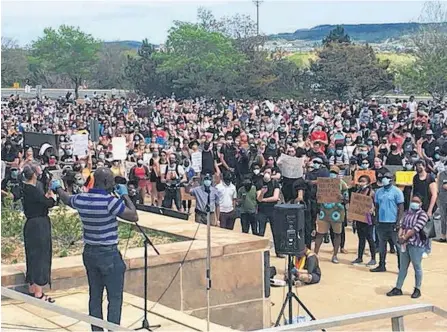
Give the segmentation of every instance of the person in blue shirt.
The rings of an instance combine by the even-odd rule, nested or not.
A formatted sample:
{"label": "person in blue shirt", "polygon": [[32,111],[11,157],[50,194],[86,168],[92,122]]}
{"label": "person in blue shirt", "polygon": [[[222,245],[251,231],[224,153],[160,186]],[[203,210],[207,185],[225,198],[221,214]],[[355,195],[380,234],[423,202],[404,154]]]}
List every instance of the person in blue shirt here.
{"label": "person in blue shirt", "polygon": [[398,265],[400,265],[399,255],[400,253],[400,248],[397,244],[397,226],[403,215],[404,211],[404,196],[402,191],[393,185],[393,174],[387,171],[382,178],[382,187],[376,191],[375,199],[377,220],[377,232],[379,239],[379,248],[380,258],[379,265],[369,271],[374,272],[386,272],[386,244],[390,239],[397,249],[398,257]]}

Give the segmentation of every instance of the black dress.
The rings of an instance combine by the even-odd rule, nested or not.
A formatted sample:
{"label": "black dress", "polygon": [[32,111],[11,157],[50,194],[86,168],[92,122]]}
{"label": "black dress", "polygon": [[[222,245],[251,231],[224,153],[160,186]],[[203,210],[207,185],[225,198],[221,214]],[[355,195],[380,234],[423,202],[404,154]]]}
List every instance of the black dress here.
{"label": "black dress", "polygon": [[25,215],[27,220],[24,226],[24,239],[26,259],[26,282],[30,284],[36,284],[40,286],[51,284],[51,269],[52,253],[51,224],[48,215],[49,208],[53,207],[56,203],[53,199],[45,197],[44,193],[35,186],[24,183],[23,192],[23,206]]}

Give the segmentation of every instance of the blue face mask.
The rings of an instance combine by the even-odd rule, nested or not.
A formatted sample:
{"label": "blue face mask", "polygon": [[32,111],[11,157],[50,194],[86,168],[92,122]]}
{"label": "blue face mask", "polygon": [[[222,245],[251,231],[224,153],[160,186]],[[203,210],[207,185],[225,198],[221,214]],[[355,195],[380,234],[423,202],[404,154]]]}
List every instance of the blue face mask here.
{"label": "blue face mask", "polygon": [[383,185],[383,186],[387,186],[390,185],[391,181],[391,179],[387,178],[382,178],[382,181],[381,181]]}
{"label": "blue face mask", "polygon": [[337,174],[333,173],[330,173],[330,178],[337,178]]}
{"label": "blue face mask", "polygon": [[320,169],[320,164],[318,163],[313,163],[313,168],[316,169]]}
{"label": "blue face mask", "polygon": [[204,180],[204,186],[206,187],[210,187],[212,182],[210,181],[212,180]]}
{"label": "blue face mask", "polygon": [[410,209],[415,211],[420,209],[420,203],[415,202],[411,202],[410,205]]}
{"label": "blue face mask", "polygon": [[336,150],[336,152],[337,156],[341,156],[343,152],[342,150]]}

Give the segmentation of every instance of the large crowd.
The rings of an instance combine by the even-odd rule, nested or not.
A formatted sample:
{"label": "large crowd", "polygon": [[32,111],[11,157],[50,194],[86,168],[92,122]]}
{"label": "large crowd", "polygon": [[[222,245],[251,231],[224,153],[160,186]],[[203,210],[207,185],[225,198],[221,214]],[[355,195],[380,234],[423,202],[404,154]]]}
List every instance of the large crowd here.
{"label": "large crowd", "polygon": [[[267,224],[276,222],[273,217],[273,206],[279,203],[303,204],[306,208],[305,243],[317,256],[322,242],[332,242],[334,248],[332,262],[338,263],[338,254],[345,251],[345,228],[349,223],[358,235],[358,257],[352,264],[362,264],[366,242],[370,250],[370,260],[364,263],[374,272],[386,271],[387,243],[392,252],[397,251],[400,270],[397,285],[388,295],[399,295],[408,266],[412,261],[417,277],[414,298],[420,295],[422,272],[420,261],[431,252],[431,237],[423,230],[431,220],[440,218],[441,226],[440,242],[447,242],[447,104],[428,101],[416,102],[413,96],[406,100],[357,100],[349,101],[309,100],[276,100],[208,99],[146,98],[134,96],[126,98],[95,94],[91,97],[76,99],[70,93],[59,98],[25,99],[13,94],[2,101],[1,111],[2,127],[2,199],[9,197],[20,207],[23,194],[20,175],[27,163],[38,163],[44,170],[39,178],[52,177],[49,171],[62,170],[63,187],[70,194],[88,193],[95,184],[95,169],[110,168],[117,182],[128,184],[126,191],[133,203],[160,206],[194,214],[196,222],[206,222],[207,188],[211,188],[212,225],[233,230],[236,220],[240,219],[243,232],[264,236]],[[347,210],[353,192],[372,197],[372,207],[363,220],[349,220]],[[334,198],[334,203],[318,203],[318,178],[340,178],[340,197]],[[84,154],[74,155],[73,136],[92,134],[92,119],[97,119],[99,135],[98,142],[90,141]],[[27,132],[57,135],[58,146],[32,147],[23,142]],[[295,158],[302,169],[299,176],[286,177],[284,173],[284,157]],[[115,159],[112,140],[122,136],[126,143],[126,158]],[[416,172],[411,184],[396,185],[395,170]],[[358,170],[373,170],[352,181]],[[42,181],[44,193],[52,188],[49,182]]]}

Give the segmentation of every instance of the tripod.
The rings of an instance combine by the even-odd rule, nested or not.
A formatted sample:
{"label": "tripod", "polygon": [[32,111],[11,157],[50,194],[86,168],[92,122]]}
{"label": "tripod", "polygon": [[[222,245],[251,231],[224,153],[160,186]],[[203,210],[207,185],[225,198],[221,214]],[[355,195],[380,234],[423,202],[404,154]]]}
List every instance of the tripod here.
{"label": "tripod", "polygon": [[305,311],[311,318],[311,320],[317,320],[310,311],[293,291],[292,288],[293,287],[292,283],[292,279],[293,259],[292,255],[288,254],[288,267],[287,272],[288,278],[287,282],[288,286],[288,292],[286,297],[283,303],[282,307],[275,324],[275,327],[279,326],[281,318],[284,314],[285,308],[287,304],[289,305],[288,312],[289,315],[288,320],[288,325],[292,324],[293,319],[292,304],[294,298],[298,303]]}
{"label": "tripod", "polygon": [[152,325],[154,326],[149,325],[148,316],[147,318],[148,312],[147,304],[148,298],[148,294],[147,290],[148,286],[148,245],[151,245],[157,255],[160,255],[159,251],[158,251],[144,231],[138,223],[135,224],[144,238],[144,317],[142,323],[142,327],[135,329],[138,330],[145,330],[152,331],[152,329],[161,327],[161,325]]}

